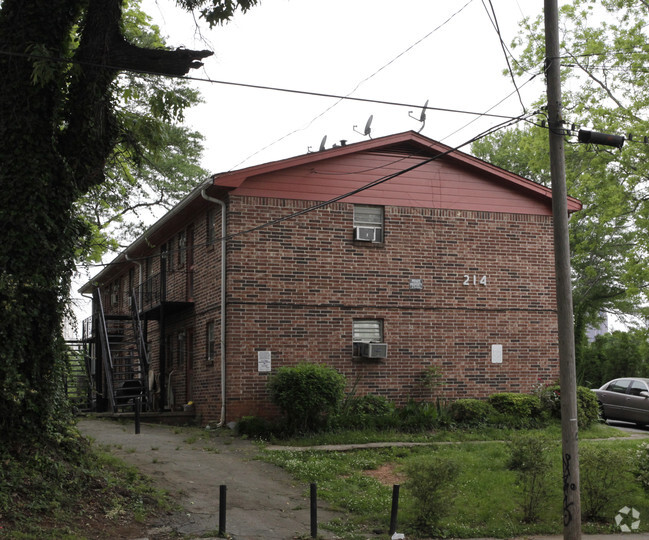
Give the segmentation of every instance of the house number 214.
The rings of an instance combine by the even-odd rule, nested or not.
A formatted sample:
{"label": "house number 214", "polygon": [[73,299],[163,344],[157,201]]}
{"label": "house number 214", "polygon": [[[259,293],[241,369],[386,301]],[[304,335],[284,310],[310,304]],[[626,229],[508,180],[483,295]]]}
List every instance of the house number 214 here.
{"label": "house number 214", "polygon": [[480,277],[476,275],[464,275],[464,279],[463,284],[465,286],[471,286],[471,285],[475,286],[479,285],[486,286],[487,284],[487,277],[488,276],[484,275]]}

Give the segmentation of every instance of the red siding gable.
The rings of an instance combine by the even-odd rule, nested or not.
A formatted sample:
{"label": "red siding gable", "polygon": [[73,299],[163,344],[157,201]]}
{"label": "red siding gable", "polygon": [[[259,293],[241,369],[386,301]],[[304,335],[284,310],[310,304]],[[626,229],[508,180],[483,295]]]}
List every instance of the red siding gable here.
{"label": "red siding gable", "polygon": [[[407,170],[406,172],[345,198],[343,202],[393,206],[500,212],[540,215],[551,215],[551,190],[547,188],[458,151],[430,160],[442,152],[448,152],[449,148],[417,134],[411,132],[297,157],[214,177],[214,185],[230,190],[233,195],[266,197],[299,200],[326,201],[360,189],[371,183]],[[579,210],[580,206],[578,201],[570,198],[569,211]]]}

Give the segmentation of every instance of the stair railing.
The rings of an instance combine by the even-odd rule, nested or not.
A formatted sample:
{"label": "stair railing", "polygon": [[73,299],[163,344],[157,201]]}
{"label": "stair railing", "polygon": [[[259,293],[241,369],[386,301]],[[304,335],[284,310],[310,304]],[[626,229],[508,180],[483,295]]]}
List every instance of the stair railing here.
{"label": "stair railing", "polygon": [[151,391],[148,384],[149,364],[149,357],[142,327],[142,322],[140,318],[140,309],[138,304],[136,290],[131,288],[130,295],[132,321],[137,345],[138,357],[142,367],[142,371],[144,390],[146,397],[146,402],[149,406],[152,403],[151,398]]}
{"label": "stair railing", "polygon": [[102,355],[102,361],[104,369],[104,375],[107,388],[105,392],[108,396],[112,411],[117,411],[116,406],[115,391],[113,383],[113,364],[108,339],[108,334],[105,315],[102,301],[100,288],[96,287],[93,293],[93,297],[97,310],[98,334],[99,332]]}

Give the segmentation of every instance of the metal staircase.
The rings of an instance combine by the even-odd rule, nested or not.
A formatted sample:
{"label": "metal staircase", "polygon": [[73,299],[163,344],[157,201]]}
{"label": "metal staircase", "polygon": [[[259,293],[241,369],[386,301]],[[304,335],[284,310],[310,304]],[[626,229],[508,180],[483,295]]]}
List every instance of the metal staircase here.
{"label": "metal staircase", "polygon": [[148,372],[148,359],[135,297],[131,294],[131,314],[106,314],[103,307],[101,291],[97,288],[94,293],[95,297],[96,314],[104,378],[104,395],[108,400],[109,405],[113,412],[117,412],[121,410],[132,410],[136,400],[140,398],[144,407],[148,402],[147,396],[148,392],[147,378]]}
{"label": "metal staircase", "polygon": [[91,407],[92,395],[92,388],[90,374],[90,359],[87,349],[87,344],[82,340],[66,340],[68,360],[66,373],[64,380],[66,395],[76,410],[81,411],[89,411]]}

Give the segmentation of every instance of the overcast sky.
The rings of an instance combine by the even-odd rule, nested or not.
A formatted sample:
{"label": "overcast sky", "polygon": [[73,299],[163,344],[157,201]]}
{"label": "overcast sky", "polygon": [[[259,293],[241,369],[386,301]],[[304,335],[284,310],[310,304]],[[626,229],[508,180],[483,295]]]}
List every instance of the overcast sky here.
{"label": "overcast sky", "polygon": [[[398,0],[265,0],[245,14],[239,13],[228,25],[211,30],[202,24],[198,33],[193,18],[176,8],[171,0],[143,0],[143,8],[160,27],[170,46],[213,50],[215,55],[205,60],[204,68],[192,71],[191,77],[400,103],[404,106],[348,101],[338,103],[335,99],[203,82],[192,83],[201,91],[206,103],[189,112],[187,122],[207,138],[203,166],[211,173],[235,169],[317,150],[326,134],[328,148],[342,139],[352,142],[361,141],[367,120],[372,114],[371,137],[376,137],[409,130],[419,131],[422,125],[408,114],[418,118],[427,99],[430,107],[516,116],[524,111],[512,80],[502,74],[508,68],[499,37],[487,11],[492,4],[504,43],[508,46],[520,30],[521,19],[540,15],[542,3],[525,0]],[[429,111],[421,134],[451,145],[461,144],[500,119],[479,120],[456,132],[477,117],[466,114]],[[526,108],[544,92],[543,77],[516,79]]]}
{"label": "overcast sky", "polygon": [[[189,77],[237,84],[219,84],[195,80],[191,83],[201,92],[205,103],[187,112],[187,124],[205,136],[205,151],[202,165],[211,174],[317,151],[325,135],[327,148],[343,139],[351,143],[365,139],[363,132],[370,115],[372,138],[410,130],[452,146],[460,145],[503,119],[451,112],[427,111],[425,125],[418,121],[425,101],[433,108],[517,116],[532,109],[532,104],[545,92],[543,76],[516,78],[517,90],[510,77],[503,75],[507,64],[499,36],[494,27],[493,8],[503,41],[507,47],[523,27],[520,23],[525,17],[536,18],[541,12],[543,2],[524,0],[299,0],[265,0],[245,14],[238,13],[229,24],[211,30],[175,6],[173,0],[142,0],[142,7],[159,26],[169,46],[213,50],[215,55],[206,59],[203,68],[190,72]],[[396,103],[402,106],[329,98],[236,86],[240,83]],[[94,267],[74,280],[82,284],[100,269]]]}

